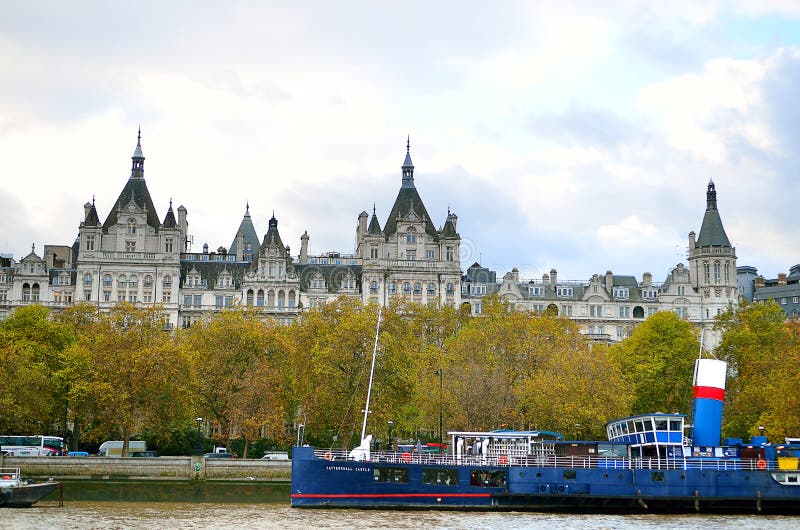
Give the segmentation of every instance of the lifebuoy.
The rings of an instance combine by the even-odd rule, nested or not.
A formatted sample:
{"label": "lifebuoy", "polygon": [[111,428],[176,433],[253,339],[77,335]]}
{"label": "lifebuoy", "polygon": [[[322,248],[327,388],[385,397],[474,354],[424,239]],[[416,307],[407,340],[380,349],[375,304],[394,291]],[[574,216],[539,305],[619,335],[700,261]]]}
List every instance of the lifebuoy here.
{"label": "lifebuoy", "polygon": [[333,458],[331,451],[327,451],[324,455],[324,459],[328,461],[331,461]]}
{"label": "lifebuoy", "polygon": [[767,468],[767,464],[765,460],[763,459],[758,459],[757,464],[757,468],[761,470],[765,470]]}
{"label": "lifebuoy", "polygon": [[411,462],[412,455],[408,452],[404,452],[403,454],[402,452],[401,458],[402,462],[407,463]]}
{"label": "lifebuoy", "polygon": [[509,460],[508,456],[504,455],[500,455],[498,458],[498,461],[499,465],[508,465],[509,461]]}

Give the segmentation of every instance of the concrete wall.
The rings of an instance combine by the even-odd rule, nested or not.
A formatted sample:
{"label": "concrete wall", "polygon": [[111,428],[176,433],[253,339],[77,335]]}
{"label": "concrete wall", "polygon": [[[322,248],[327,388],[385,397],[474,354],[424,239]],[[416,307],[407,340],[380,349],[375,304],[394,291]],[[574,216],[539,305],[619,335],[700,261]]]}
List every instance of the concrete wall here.
{"label": "concrete wall", "polygon": [[19,467],[24,477],[34,478],[75,479],[126,479],[159,480],[215,479],[222,480],[269,480],[284,481],[289,480],[291,475],[291,461],[281,461],[221,459],[205,459],[201,457],[116,458],[94,457],[3,457],[0,461],[0,467]]}

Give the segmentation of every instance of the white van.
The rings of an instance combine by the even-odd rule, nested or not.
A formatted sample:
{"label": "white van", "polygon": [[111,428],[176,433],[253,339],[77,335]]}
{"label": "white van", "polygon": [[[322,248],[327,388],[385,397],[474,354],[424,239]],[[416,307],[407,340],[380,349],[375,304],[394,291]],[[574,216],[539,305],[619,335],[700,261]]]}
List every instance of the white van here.
{"label": "white van", "polygon": [[[101,444],[98,453],[99,456],[110,457],[122,457],[123,441],[106,441]],[[129,440],[128,455],[131,456],[133,452],[146,451],[146,442],[138,440]]]}

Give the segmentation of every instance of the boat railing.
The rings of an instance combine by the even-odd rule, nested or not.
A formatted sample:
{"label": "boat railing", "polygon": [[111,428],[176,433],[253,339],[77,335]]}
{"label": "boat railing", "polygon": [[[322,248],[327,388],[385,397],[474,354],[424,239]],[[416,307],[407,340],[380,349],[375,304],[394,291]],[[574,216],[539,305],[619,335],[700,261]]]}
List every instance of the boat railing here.
{"label": "boat railing", "polygon": [[20,478],[20,468],[0,468],[0,486],[11,486],[15,485],[19,482]]}
{"label": "boat railing", "polygon": [[[675,470],[700,469],[738,471],[767,471],[779,469],[774,460],[752,459],[700,458],[629,458],[586,456],[566,456],[544,455],[540,456],[476,455],[458,455],[420,452],[381,452],[371,452],[368,462],[374,463],[395,464],[423,464],[427,465],[521,467],[560,468],[630,469]],[[332,462],[355,461],[346,450],[315,450],[315,456]]]}

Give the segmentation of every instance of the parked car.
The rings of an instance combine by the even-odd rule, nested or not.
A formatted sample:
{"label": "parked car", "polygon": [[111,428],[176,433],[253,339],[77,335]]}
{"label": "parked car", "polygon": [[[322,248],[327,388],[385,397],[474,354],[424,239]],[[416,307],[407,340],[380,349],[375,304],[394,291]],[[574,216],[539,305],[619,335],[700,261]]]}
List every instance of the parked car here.
{"label": "parked car", "polygon": [[158,457],[158,453],[156,451],[148,450],[146,451],[136,451],[131,454],[132,457],[136,457],[153,458]]}
{"label": "parked car", "polygon": [[265,453],[261,459],[268,460],[285,461],[289,460],[288,454],[287,452],[271,451]]}
{"label": "parked car", "polygon": [[212,452],[214,453],[207,453],[203,456],[206,458],[217,458],[230,459],[234,458],[234,454],[230,453]]}
{"label": "parked car", "polygon": [[74,457],[88,457],[89,453],[85,451],[69,451],[67,456]]}

